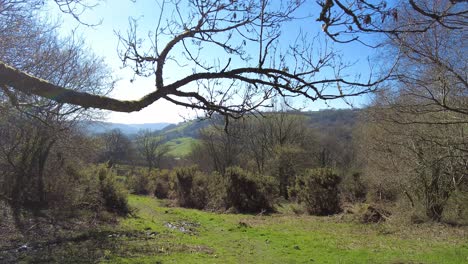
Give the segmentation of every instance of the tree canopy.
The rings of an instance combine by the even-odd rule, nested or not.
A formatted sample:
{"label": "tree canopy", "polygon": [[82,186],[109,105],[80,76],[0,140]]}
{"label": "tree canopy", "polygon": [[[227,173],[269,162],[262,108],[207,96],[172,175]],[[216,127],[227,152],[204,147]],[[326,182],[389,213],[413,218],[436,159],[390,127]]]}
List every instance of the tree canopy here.
{"label": "tree canopy", "polygon": [[[160,14],[154,29],[147,38],[141,37],[134,19],[127,35],[119,35],[119,55],[124,65],[133,69],[135,75],[155,78],[154,90],[138,100],[120,100],[86,91],[78,91],[47,78],[42,79],[27,70],[16,67],[5,61],[0,61],[0,85],[6,94],[10,90],[43,97],[61,103],[77,105],[84,107],[124,112],[138,111],[161,99],[180,105],[205,111],[209,115],[217,113],[236,118],[248,112],[270,105],[270,99],[276,96],[289,97],[301,97],[311,100],[328,100],[361,95],[375,90],[379,84],[394,77],[392,67],[385,73],[372,73],[366,79],[351,77],[345,70],[349,65],[343,63],[339,54],[315,38],[302,33],[285,44],[281,38],[285,25],[292,22],[307,23],[313,19],[323,22],[322,30],[332,41],[345,43],[357,41],[369,46],[378,46],[382,42],[368,43],[360,37],[374,33],[397,38],[403,34],[427,32],[435,23],[450,30],[463,30],[466,26],[467,7],[465,1],[418,1],[414,0],[393,2],[356,0],[317,0],[317,12],[311,16],[301,17],[303,10],[310,7],[309,1],[267,1],[236,0],[212,1],[189,0],[185,1],[168,0],[160,3]],[[39,8],[43,1],[23,1],[1,0],[0,16],[6,16]],[[82,23],[80,15],[99,1],[90,4],[80,0],[55,0],[63,12],[70,14]],[[173,62],[180,67],[189,67],[193,72],[168,84],[165,66]],[[412,19],[402,21],[399,16],[406,15],[408,9],[419,14]]]}

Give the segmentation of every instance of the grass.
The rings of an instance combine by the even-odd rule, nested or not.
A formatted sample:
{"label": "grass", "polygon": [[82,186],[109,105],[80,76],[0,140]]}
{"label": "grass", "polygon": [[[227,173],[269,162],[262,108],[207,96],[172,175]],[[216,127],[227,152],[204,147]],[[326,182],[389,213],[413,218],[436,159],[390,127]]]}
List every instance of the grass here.
{"label": "grass", "polygon": [[[389,224],[371,224],[365,225],[341,220],[339,216],[329,217],[299,216],[286,213],[262,216],[235,214],[221,214],[188,209],[166,207],[165,202],[149,197],[131,195],[128,200],[135,211],[134,216],[121,219],[117,225],[101,225],[92,230],[79,233],[60,242],[38,244],[35,250],[17,254],[15,263],[41,263],[48,262],[71,263],[81,262],[120,263],[393,263],[468,263],[468,241],[466,228],[456,228],[433,224],[406,226],[396,226]],[[0,247],[0,264],[3,252]]]}
{"label": "grass", "polygon": [[178,132],[182,132],[185,129],[194,122],[192,121],[187,121],[181,124],[179,122],[176,127],[169,129],[163,132],[166,134],[174,133]]}
{"label": "grass", "polygon": [[[262,216],[211,213],[202,211],[178,208],[169,208],[162,206],[160,201],[151,198],[132,196],[129,203],[137,210],[138,218],[128,218],[122,221],[120,225],[124,230],[137,232],[145,230],[157,233],[157,239],[137,242],[134,247],[138,248],[140,253],[131,253],[131,256],[119,253],[111,254],[108,261],[112,263],[316,263],[466,263],[468,259],[468,241],[464,230],[452,233],[444,227],[422,226],[400,230],[400,228],[381,224],[367,225],[343,222],[335,217],[321,217],[284,215]],[[188,232],[183,232],[178,229],[168,228],[167,223],[177,227],[188,226]]]}
{"label": "grass", "polygon": [[198,141],[199,140],[189,137],[184,137],[180,138],[174,139],[166,143],[169,146],[170,150],[168,154],[174,157],[179,157],[179,158],[187,156],[191,152],[193,145],[197,143]]}

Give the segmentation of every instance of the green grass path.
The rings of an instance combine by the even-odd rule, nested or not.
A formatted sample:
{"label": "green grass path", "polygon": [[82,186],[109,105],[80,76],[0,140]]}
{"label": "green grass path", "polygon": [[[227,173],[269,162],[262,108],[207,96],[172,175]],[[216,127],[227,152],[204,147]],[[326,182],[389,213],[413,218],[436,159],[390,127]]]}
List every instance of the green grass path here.
{"label": "green grass path", "polygon": [[[105,261],[111,263],[468,263],[468,242],[465,230],[457,230],[456,234],[446,228],[429,226],[399,227],[381,224],[377,225],[364,225],[340,221],[335,217],[289,216],[285,215],[261,216],[226,214],[219,214],[187,209],[163,207],[161,202],[149,197],[131,196],[130,203],[136,210],[137,217],[123,219],[117,228],[127,232],[146,232],[148,239],[121,239],[121,244],[108,253]],[[181,226],[189,231],[180,230]]]}

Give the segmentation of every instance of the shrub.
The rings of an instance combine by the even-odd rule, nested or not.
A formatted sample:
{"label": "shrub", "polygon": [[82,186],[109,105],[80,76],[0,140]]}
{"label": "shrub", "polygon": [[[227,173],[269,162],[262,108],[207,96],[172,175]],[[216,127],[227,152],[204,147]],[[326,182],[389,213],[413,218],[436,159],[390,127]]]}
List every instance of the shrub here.
{"label": "shrub", "polygon": [[98,202],[90,201],[93,199],[83,192],[86,191],[90,192],[90,188],[92,185],[97,186],[97,181],[94,176],[94,182],[90,181],[91,176],[84,172],[79,164],[71,163],[64,166],[62,170],[56,172],[61,175],[58,177],[54,177],[54,181],[48,181],[48,191],[47,196],[49,209],[61,211],[72,211],[76,209],[82,209],[81,203],[85,202],[88,207],[92,207],[91,205],[99,204]]}
{"label": "shrub", "polygon": [[155,184],[154,193],[155,197],[159,198],[160,199],[165,199],[169,197],[169,190],[170,186],[169,181],[169,171],[167,170],[162,170],[158,171],[156,176],[155,179]]}
{"label": "shrub", "polygon": [[153,171],[149,172],[141,169],[134,171],[131,176],[128,177],[127,184],[128,188],[133,194],[146,195],[152,194],[154,192],[156,183],[155,182],[155,172]]}
{"label": "shrub", "polygon": [[208,202],[205,209],[219,211],[219,210],[224,211],[228,207],[226,202],[227,190],[226,178],[221,174],[217,172],[214,172],[206,176],[208,177],[206,179],[207,184],[206,186],[208,193]]}
{"label": "shrub", "polygon": [[172,187],[174,191],[175,197],[179,206],[183,207],[201,209],[205,208],[208,202],[208,192],[206,187],[207,183],[206,176],[200,172],[196,166],[190,167],[183,167],[175,169],[174,173],[172,177]]}
{"label": "shrub", "polygon": [[168,170],[160,170],[156,169],[149,172],[147,170],[139,169],[133,172],[131,176],[128,177],[127,184],[128,189],[134,194],[145,195],[153,195],[160,199],[164,199],[168,198],[169,194],[169,189],[170,185],[169,183],[170,179]]}
{"label": "shrub", "polygon": [[99,183],[99,188],[104,207],[109,211],[122,215],[126,215],[130,213],[130,210],[127,199],[127,193],[123,186],[115,180],[114,176],[109,170],[104,168],[100,168],[98,173]]}
{"label": "shrub", "polygon": [[274,176],[278,181],[279,185],[279,189],[280,195],[286,199],[295,198],[290,196],[289,190],[294,184],[294,180],[299,173],[304,170],[307,158],[307,156],[302,148],[292,145],[285,145],[287,146],[276,147],[275,149],[274,158],[270,162],[272,163],[269,165],[270,171],[270,175]]}
{"label": "shrub", "polygon": [[341,178],[330,169],[324,168],[312,169],[307,170],[301,175],[296,178],[295,191],[299,203],[304,203],[309,214],[318,215],[329,215],[337,213],[341,211],[339,200],[339,194],[338,185],[340,182]]}
{"label": "shrub", "polygon": [[215,172],[210,175],[203,174],[196,166],[189,167],[177,168],[171,176],[171,187],[173,195],[179,206],[188,208],[207,209],[231,209],[237,212],[249,213],[268,212],[272,212],[274,201],[278,194],[278,185],[274,178],[261,175],[255,175],[247,172],[237,167],[232,167],[227,169],[224,175]]}
{"label": "shrub", "polygon": [[231,167],[226,170],[225,176],[226,180],[225,184],[226,196],[226,204],[227,208],[233,208],[239,212],[251,213],[264,212],[270,212],[274,210],[274,201],[278,194],[278,185],[274,180],[274,178],[256,174],[252,174],[237,167]]}
{"label": "shrub", "polygon": [[366,199],[367,192],[367,188],[365,184],[363,182],[361,178],[361,174],[359,173],[353,173],[350,177],[346,177],[341,184],[341,192],[345,201],[353,203],[360,202],[364,202]]}

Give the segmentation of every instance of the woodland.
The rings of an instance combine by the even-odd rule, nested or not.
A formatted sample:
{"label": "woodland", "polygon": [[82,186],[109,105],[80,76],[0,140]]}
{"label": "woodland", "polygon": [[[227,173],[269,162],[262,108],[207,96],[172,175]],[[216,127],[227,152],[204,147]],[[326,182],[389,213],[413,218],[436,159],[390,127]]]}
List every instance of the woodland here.
{"label": "woodland", "polygon": [[[150,33],[140,31],[137,19],[130,19],[127,32],[116,31],[119,41],[115,43],[121,66],[131,70],[135,77],[154,80],[153,90],[137,100],[116,99],[112,92],[118,80],[104,59],[89,48],[89,39],[59,31],[60,23],[47,19],[47,5],[57,6],[62,16],[71,17],[83,27],[100,27],[85,19],[85,14],[100,4],[102,0],[0,0],[0,263],[434,263],[462,263],[468,260],[468,114],[467,49],[468,2],[461,0],[399,0],[392,1],[352,0],[282,1],[260,0],[156,0],[153,7],[160,12]],[[89,126],[103,121],[109,112],[137,112],[160,100],[192,109],[199,118],[130,134],[115,128],[93,133]],[[360,45],[378,54],[369,63],[370,70],[361,70],[330,44],[345,46]],[[319,22],[320,34],[311,35],[301,31],[295,38],[284,38],[287,28]],[[309,105],[338,100],[345,101],[347,108],[310,111],[302,109],[298,101]],[[367,102],[357,108],[350,100],[365,97]],[[174,67],[184,74],[172,77]]]}

